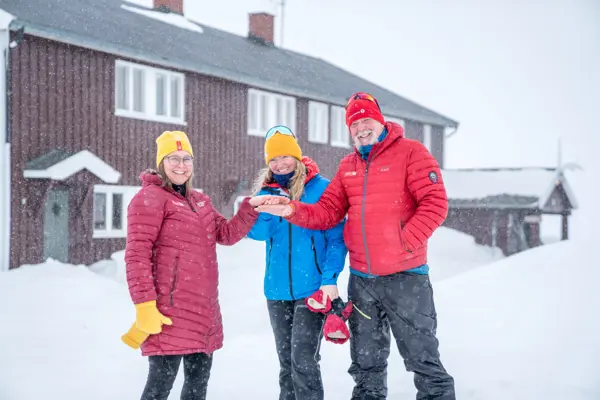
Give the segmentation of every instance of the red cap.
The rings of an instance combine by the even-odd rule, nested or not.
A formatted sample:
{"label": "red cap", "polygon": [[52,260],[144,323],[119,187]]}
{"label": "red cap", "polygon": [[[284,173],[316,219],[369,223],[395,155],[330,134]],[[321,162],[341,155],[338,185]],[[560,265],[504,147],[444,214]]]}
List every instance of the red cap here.
{"label": "red cap", "polygon": [[364,93],[356,93],[351,96],[346,107],[346,123],[348,127],[355,121],[364,118],[371,118],[383,124],[385,123],[384,118],[381,112],[378,104],[375,98],[368,94]]}

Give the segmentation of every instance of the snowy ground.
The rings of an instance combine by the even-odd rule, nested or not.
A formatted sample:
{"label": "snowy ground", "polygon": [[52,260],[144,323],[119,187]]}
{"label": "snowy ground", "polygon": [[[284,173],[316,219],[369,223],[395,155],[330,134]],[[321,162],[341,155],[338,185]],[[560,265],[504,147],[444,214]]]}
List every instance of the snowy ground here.
{"label": "snowy ground", "polygon": [[[598,315],[600,297],[595,290],[600,278],[600,271],[592,255],[593,244],[583,241],[561,242],[490,263],[496,257],[489,249],[474,245],[471,237],[443,228],[432,238],[430,260],[439,320],[439,334],[443,361],[456,379],[459,399],[504,400],[508,399],[583,400],[600,398],[600,348],[596,339],[600,334]],[[92,269],[51,262],[22,268],[0,275],[1,330],[0,335],[0,400],[138,399],[147,373],[146,359],[120,342],[120,336],[133,321],[134,313],[121,273],[122,251],[111,260],[95,264]],[[244,240],[232,248],[219,247],[221,277],[220,294],[225,326],[225,347],[216,354],[209,390],[209,399],[276,399],[278,365],[262,292],[264,250],[261,243]],[[349,345],[340,346],[325,342],[322,351],[322,367],[327,400],[347,400],[353,383],[346,371],[349,365]],[[412,377],[405,372],[400,358],[395,351],[390,359],[389,375],[390,399],[414,399]],[[347,273],[340,278],[340,287],[345,298]],[[172,397],[177,399],[182,381],[179,376]]]}

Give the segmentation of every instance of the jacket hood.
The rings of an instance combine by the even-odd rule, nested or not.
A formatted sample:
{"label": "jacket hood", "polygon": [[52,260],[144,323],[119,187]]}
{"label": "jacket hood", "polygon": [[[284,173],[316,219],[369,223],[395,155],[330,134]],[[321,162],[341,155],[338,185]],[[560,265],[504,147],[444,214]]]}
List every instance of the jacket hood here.
{"label": "jacket hood", "polygon": [[[139,177],[142,182],[142,188],[156,186],[173,194],[178,196],[182,196],[171,187],[163,187],[163,181],[161,177],[156,170],[149,169],[142,172]],[[195,200],[200,199],[204,196],[196,190],[190,190],[185,196]]]}
{"label": "jacket hood", "polygon": [[161,177],[156,170],[145,170],[139,175],[139,179],[142,181],[142,185],[143,187],[151,185],[160,186],[162,186],[163,182],[162,178]]}

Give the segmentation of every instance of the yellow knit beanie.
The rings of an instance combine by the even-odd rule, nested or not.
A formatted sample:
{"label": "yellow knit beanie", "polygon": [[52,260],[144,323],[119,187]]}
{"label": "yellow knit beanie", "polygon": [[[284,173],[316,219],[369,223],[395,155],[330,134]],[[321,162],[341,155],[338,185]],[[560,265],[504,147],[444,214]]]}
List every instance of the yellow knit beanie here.
{"label": "yellow knit beanie", "polygon": [[302,160],[302,151],[296,140],[293,136],[276,132],[265,140],[265,144],[264,148],[265,154],[265,160],[267,164],[274,158],[280,156],[291,156],[299,160]]}
{"label": "yellow knit beanie", "polygon": [[157,155],[156,157],[157,167],[159,166],[164,157],[173,152],[182,150],[189,152],[193,157],[193,153],[191,145],[187,136],[183,131],[165,131],[156,139],[157,149]]}

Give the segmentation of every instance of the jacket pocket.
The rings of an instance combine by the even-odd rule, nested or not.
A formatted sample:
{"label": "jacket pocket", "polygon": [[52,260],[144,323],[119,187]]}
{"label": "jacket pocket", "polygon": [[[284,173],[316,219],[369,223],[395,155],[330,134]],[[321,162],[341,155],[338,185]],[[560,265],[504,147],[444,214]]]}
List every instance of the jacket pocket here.
{"label": "jacket pocket", "polygon": [[178,261],[179,257],[177,256],[174,261],[173,275],[171,285],[169,299],[170,297],[170,305],[172,306],[174,305],[173,298],[173,294],[175,290],[177,282],[178,276]]}
{"label": "jacket pocket", "polygon": [[314,258],[315,265],[317,269],[318,273],[322,275],[322,271],[321,270],[318,262],[318,258],[316,250],[314,236],[311,236],[311,246]]}
{"label": "jacket pocket", "polygon": [[414,252],[410,250],[406,244],[403,237],[403,222],[401,217],[399,220],[399,235],[402,247],[404,251],[412,254]]}

